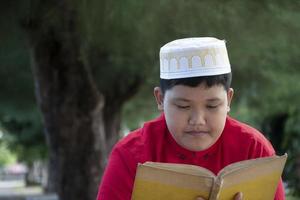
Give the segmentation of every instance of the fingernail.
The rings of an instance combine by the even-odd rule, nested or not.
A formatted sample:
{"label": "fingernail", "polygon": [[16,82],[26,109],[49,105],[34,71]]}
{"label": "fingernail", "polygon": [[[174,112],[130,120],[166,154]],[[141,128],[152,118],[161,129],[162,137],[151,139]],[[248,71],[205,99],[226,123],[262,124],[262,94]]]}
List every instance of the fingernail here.
{"label": "fingernail", "polygon": [[239,192],[237,196],[237,200],[242,200],[243,196],[243,193]]}

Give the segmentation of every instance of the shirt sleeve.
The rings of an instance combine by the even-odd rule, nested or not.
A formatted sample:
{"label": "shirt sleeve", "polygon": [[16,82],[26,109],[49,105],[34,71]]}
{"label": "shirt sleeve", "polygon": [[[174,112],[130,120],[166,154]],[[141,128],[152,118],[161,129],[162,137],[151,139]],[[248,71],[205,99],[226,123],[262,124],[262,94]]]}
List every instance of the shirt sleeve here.
{"label": "shirt sleeve", "polygon": [[123,148],[118,147],[113,149],[104,173],[102,179],[98,192],[97,200],[130,200],[131,196],[134,179],[136,168],[136,163],[131,155]]}
{"label": "shirt sleeve", "polygon": [[285,192],[282,180],[280,180],[280,181],[277,188],[276,194],[274,200],[285,200]]}

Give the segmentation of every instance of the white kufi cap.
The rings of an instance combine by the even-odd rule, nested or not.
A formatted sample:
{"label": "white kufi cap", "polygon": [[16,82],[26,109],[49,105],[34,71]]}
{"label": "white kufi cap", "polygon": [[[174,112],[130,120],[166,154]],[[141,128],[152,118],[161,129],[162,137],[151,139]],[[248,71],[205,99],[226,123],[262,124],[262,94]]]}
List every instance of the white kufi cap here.
{"label": "white kufi cap", "polygon": [[160,50],[160,78],[165,79],[173,79],[193,77],[202,76],[209,76],[230,73],[231,69],[226,48],[225,41],[210,37],[199,37],[197,38],[189,38],[181,39],[170,42],[163,46]]}

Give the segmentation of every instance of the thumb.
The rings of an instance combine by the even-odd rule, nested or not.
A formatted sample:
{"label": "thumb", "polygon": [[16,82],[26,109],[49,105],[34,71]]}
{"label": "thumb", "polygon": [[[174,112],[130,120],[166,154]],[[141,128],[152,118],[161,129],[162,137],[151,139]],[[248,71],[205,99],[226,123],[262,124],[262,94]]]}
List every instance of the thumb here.
{"label": "thumb", "polygon": [[195,200],[205,200],[205,199],[201,197],[197,197],[197,199]]}
{"label": "thumb", "polygon": [[236,194],[234,199],[237,200],[242,200],[243,198],[243,193],[239,192]]}

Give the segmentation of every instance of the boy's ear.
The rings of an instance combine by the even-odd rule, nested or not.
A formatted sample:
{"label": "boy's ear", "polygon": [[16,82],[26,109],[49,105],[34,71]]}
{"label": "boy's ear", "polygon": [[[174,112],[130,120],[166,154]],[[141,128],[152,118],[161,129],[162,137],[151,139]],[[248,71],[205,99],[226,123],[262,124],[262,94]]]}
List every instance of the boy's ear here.
{"label": "boy's ear", "polygon": [[234,92],[233,88],[229,88],[228,92],[227,93],[227,98],[228,106],[227,104],[228,108],[228,113],[230,111],[230,107],[231,103],[234,93]]}
{"label": "boy's ear", "polygon": [[155,87],[154,90],[154,95],[157,103],[158,109],[159,111],[163,111],[163,95],[162,91],[160,87]]}

